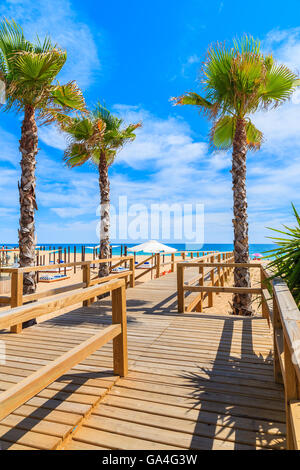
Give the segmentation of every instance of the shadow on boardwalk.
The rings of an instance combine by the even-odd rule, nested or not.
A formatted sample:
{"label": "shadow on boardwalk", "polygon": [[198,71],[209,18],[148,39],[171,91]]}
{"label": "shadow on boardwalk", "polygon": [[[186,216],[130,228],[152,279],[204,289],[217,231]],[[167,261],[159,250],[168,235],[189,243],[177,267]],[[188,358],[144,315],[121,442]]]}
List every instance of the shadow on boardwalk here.
{"label": "shadow on boardwalk", "polygon": [[[269,365],[272,360],[272,356],[271,351],[265,359],[262,355],[257,355],[253,349],[252,326],[253,318],[243,318],[239,319],[230,317],[224,319],[224,324],[219,343],[219,347],[214,360],[212,368],[199,367],[199,374],[189,372],[180,376],[189,381],[193,390],[191,396],[194,402],[193,409],[200,405],[205,414],[205,395],[209,396],[212,391],[214,382],[220,378],[224,372],[224,366],[226,369],[227,383],[228,385],[231,376],[237,379],[245,377],[246,370],[244,366],[249,364],[249,356],[252,356],[251,361],[260,367],[265,365]],[[211,424],[210,431],[211,436],[218,438],[218,428],[221,428],[223,435],[222,439],[224,440],[224,429],[226,429],[227,434],[226,438],[235,442],[235,450],[238,450],[241,444],[245,442],[245,432],[247,432],[246,444],[254,447],[265,446],[268,441],[271,448],[284,445],[284,436],[281,435],[279,439],[276,439],[276,425],[273,418],[267,419],[261,417],[258,410],[257,416],[245,414],[245,405],[239,405],[231,404],[222,399],[222,393],[220,390],[220,398],[218,401],[218,413],[211,413],[211,417],[215,416],[215,422]],[[242,321],[241,359],[231,356],[231,354],[234,326],[235,321]],[[245,426],[245,418],[255,427],[255,420],[259,421],[259,429],[255,432],[248,432]],[[230,391],[234,401],[244,393],[240,394],[241,387],[237,383],[235,392]],[[198,426],[201,429],[201,410],[195,427],[194,440],[202,433],[197,433]],[[249,407],[251,407],[251,399],[257,398],[257,395],[251,396],[251,391],[248,396],[244,394],[244,398],[248,399]],[[211,447],[206,450],[211,450],[215,439],[211,439]],[[264,393],[261,387],[260,398],[263,398]],[[261,382],[257,381],[257,388],[262,386]],[[284,428],[282,420],[279,427]],[[192,439],[191,448],[195,447]],[[251,380],[251,373],[247,376]],[[244,391],[248,389],[244,385]],[[223,392],[228,396],[229,392]],[[208,378],[204,378],[204,373]],[[266,382],[263,386],[267,387]],[[233,381],[234,385],[237,381]]]}

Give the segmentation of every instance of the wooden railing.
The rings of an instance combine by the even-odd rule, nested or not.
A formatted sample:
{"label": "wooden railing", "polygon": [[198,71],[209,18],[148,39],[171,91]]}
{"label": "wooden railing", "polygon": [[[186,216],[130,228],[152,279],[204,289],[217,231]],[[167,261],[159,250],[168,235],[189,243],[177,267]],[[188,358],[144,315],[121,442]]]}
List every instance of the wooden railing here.
{"label": "wooden railing", "polygon": [[[170,264],[170,271],[174,272],[178,263],[183,259],[197,259],[208,252],[182,252],[174,254],[154,254],[135,265],[134,256],[125,256],[106,259],[94,259],[87,261],[81,261],[75,262],[33,266],[24,268],[0,267],[0,271],[11,275],[11,291],[10,295],[0,296],[0,304],[10,304],[11,308],[18,307],[27,302],[36,301],[40,299],[57,295],[81,288],[86,288],[115,279],[126,278],[126,286],[132,287],[136,286],[134,282],[153,270],[157,278],[166,273],[165,266]],[[58,287],[36,292],[32,294],[23,294],[23,277],[25,272],[35,272],[38,280],[39,275],[50,270],[58,269],[58,273],[66,273],[67,268],[75,268],[82,270],[82,281],[72,284],[68,284]],[[110,274],[108,276],[99,278],[97,273],[93,278],[93,270],[97,270],[100,263],[109,263]],[[12,333],[18,333],[22,331],[22,323],[11,326]],[[139,269],[145,262],[151,260],[152,264],[149,268]],[[88,306],[95,300],[93,298],[83,301],[83,306]],[[125,271],[115,272],[112,270],[122,266],[126,267]],[[170,256],[170,262],[165,260]]]}
{"label": "wooden railing", "polygon": [[[214,253],[203,257],[198,260],[199,261],[181,262],[177,264],[177,282],[178,304],[178,312],[181,313],[194,311],[202,312],[203,306],[203,302],[206,296],[208,297],[208,306],[213,307],[213,293],[221,291],[225,293],[226,289],[224,286],[232,266],[233,252],[223,252],[221,253]],[[199,273],[195,277],[187,282],[185,280],[185,268],[199,268]],[[189,292],[199,292],[187,306],[186,304],[188,297],[185,295]],[[209,282],[209,285],[205,285],[205,281]],[[197,283],[199,285],[193,285]]]}
{"label": "wooden railing", "polygon": [[0,330],[8,328],[14,325],[63,308],[108,292],[112,292],[112,325],[105,328],[85,341],[8,389],[0,394],[0,421],[69,370],[108,342],[113,339],[113,366],[114,374],[121,376],[126,376],[128,371],[127,343],[126,303],[125,282],[123,279],[106,282],[98,286],[78,289],[72,293],[62,294],[54,300],[41,300],[35,303],[7,310],[0,313]]}
{"label": "wooden railing", "polygon": [[285,396],[286,425],[287,439],[287,449],[292,450],[300,450],[300,312],[290,291],[286,283],[280,278],[274,278],[270,283],[268,280],[271,276],[266,267],[262,266],[262,303],[263,315],[268,318],[273,327],[274,369],[274,378],[276,383],[284,384]]}
{"label": "wooden railing", "polygon": [[[10,304],[11,308],[20,306],[27,302],[35,301],[47,297],[74,290],[81,288],[88,287],[114,279],[127,278],[126,286],[134,287],[135,281],[135,273],[134,258],[130,256],[119,258],[97,259],[86,261],[54,264],[20,268],[4,267],[0,268],[0,272],[4,272],[11,275],[11,283],[10,296],[0,296],[0,303]],[[23,295],[23,275],[27,272],[34,272],[38,275],[49,270],[57,269],[61,272],[66,274],[66,268],[75,267],[82,269],[82,282],[63,286],[29,294]],[[98,277],[98,274],[92,279],[92,268],[96,268],[100,263],[111,263],[116,261],[118,265],[129,263],[129,268],[123,272],[113,273],[105,277]],[[22,331],[22,324],[12,326],[12,331],[16,333]],[[89,306],[93,299],[89,299],[83,302],[85,306]]]}
{"label": "wooden railing", "polygon": [[148,268],[144,266],[142,272],[136,273],[135,279],[137,280],[143,277],[148,273],[154,272],[155,279],[169,272],[176,272],[176,265],[182,261],[188,259],[192,260],[201,258],[209,253],[216,253],[211,251],[180,251],[182,252],[170,253],[159,253],[153,254],[137,264],[135,266],[136,269],[140,269],[145,263],[149,263],[150,265]]}

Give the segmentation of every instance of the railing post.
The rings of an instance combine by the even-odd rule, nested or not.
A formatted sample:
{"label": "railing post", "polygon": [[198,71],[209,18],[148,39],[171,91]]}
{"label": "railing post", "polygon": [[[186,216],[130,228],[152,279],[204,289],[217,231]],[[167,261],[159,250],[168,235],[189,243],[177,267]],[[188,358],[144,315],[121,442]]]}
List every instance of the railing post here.
{"label": "railing post", "polygon": [[190,256],[192,260],[194,258],[194,254],[191,250]]}
{"label": "railing post", "polygon": [[[90,269],[90,265],[89,263],[82,266],[82,268],[83,282],[87,285],[84,287],[88,287],[90,286],[91,276]],[[83,306],[87,307],[90,306],[94,299],[90,299],[83,301]]]}
{"label": "railing post", "polygon": [[[200,273],[199,282],[199,286],[203,286],[204,284],[204,270],[203,266],[200,265],[199,268],[199,275]],[[203,310],[203,306],[204,294],[205,293],[201,292],[201,299],[199,303],[198,302],[197,307],[196,311],[198,312],[202,312]],[[199,260],[201,261],[198,263],[202,264],[203,262],[203,260]]]}
{"label": "railing post", "polygon": [[112,290],[112,324],[121,324],[121,334],[113,339],[113,366],[114,374],[118,375],[123,377],[127,375],[128,371],[128,363],[127,340],[127,330],[126,307],[126,298],[125,285],[116,289]]}
{"label": "railing post", "polygon": [[182,260],[185,260],[186,258],[186,253],[184,252],[182,252]]}
{"label": "railing post", "polygon": [[263,270],[262,265],[260,271],[261,282],[262,296],[261,294],[262,313],[262,317],[267,319],[269,323],[268,307],[263,294],[263,290],[267,288],[266,283],[267,278]]}
{"label": "railing post", "polygon": [[[219,267],[218,266],[217,271],[218,275],[217,286],[221,286],[221,268]],[[221,263],[221,256],[219,253],[217,256],[217,262],[220,263]]]}
{"label": "railing post", "polygon": [[135,285],[135,263],[134,258],[131,258],[130,261],[130,272],[131,270],[130,279],[130,286],[132,289]]}
{"label": "railing post", "polygon": [[174,272],[175,270],[175,255],[173,252],[171,255],[171,272]]}
{"label": "railing post", "polygon": [[[17,307],[22,305],[23,303],[23,273],[21,270],[17,269],[11,273],[11,308]],[[20,333],[22,330],[22,323],[20,323],[15,325],[11,326],[10,331],[13,333]]]}
{"label": "railing post", "polygon": [[184,313],[185,311],[184,298],[184,292],[183,288],[184,284],[184,267],[181,263],[177,263],[177,284],[178,304],[178,313]]}
{"label": "railing post", "polygon": [[284,334],[284,362],[285,366],[284,368],[285,402],[286,424],[286,442],[287,450],[295,450],[294,442],[290,411],[290,401],[298,398],[297,387],[297,378],[294,365],[292,361],[291,353],[290,348],[288,344]]}
{"label": "railing post", "polygon": [[[208,295],[208,307],[213,307],[213,292],[209,292]],[[214,267],[212,267],[210,273],[211,284],[213,287],[215,283],[214,274]],[[213,255],[210,259],[210,262],[213,263],[214,261],[214,257]]]}
{"label": "railing post", "polygon": [[278,307],[275,295],[273,292],[273,353],[274,357],[273,359],[274,375],[274,379],[276,383],[283,384],[283,380],[280,363],[277,346],[276,338],[276,334],[278,330],[282,330],[282,326]]}
{"label": "railing post", "polygon": [[[222,266],[220,269],[220,282],[222,287],[223,287],[225,283],[224,280],[224,269]],[[223,263],[223,257],[220,253],[218,256],[219,263]]]}
{"label": "railing post", "polygon": [[157,253],[156,256],[156,278],[159,278],[160,276],[160,253]]}

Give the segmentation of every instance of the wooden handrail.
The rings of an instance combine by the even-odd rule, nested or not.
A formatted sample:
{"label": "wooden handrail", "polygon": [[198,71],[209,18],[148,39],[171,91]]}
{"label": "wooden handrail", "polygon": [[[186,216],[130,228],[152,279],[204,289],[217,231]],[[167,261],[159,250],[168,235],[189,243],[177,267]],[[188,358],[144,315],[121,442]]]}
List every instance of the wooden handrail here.
{"label": "wooden handrail", "polygon": [[[0,267],[0,272],[12,273],[17,272],[21,272],[25,273],[27,272],[46,271],[50,269],[56,268],[60,268],[62,269],[66,267],[83,266],[94,264],[108,263],[109,262],[118,261],[116,260],[120,258],[109,258],[101,259],[97,258],[99,259],[94,259],[86,261],[82,261],[66,263],[61,263],[35,266],[14,268],[10,267]],[[129,260],[133,258],[133,256],[123,256],[121,261]]]}
{"label": "wooden handrail", "polygon": [[126,377],[128,369],[127,344],[126,315],[125,280],[118,280],[116,281],[111,281],[96,287],[81,290],[72,294],[64,295],[58,303],[41,301],[39,307],[37,304],[24,306],[4,312],[0,316],[0,328],[6,327],[10,325],[9,317],[15,315],[22,316],[22,320],[30,318],[30,315],[35,315],[45,313],[45,308],[50,308],[50,312],[60,309],[62,304],[67,305],[71,305],[77,303],[78,299],[85,299],[89,296],[94,296],[112,291],[112,325],[106,328],[64,354],[50,363],[35,372],[7,390],[0,394],[0,421],[16,409],[83,360],[108,342],[113,339],[113,352],[114,374]]}
{"label": "wooden handrail", "polygon": [[3,311],[0,312],[0,329],[8,328],[12,326],[38,317],[73,305],[106,293],[124,285],[125,287],[125,281],[122,279],[117,279],[92,287],[78,289],[70,293],[66,293],[56,296],[52,300],[46,299],[48,298],[42,300]]}
{"label": "wooden handrail", "polygon": [[[273,327],[274,381],[284,385],[285,393],[286,426],[287,438],[287,450],[300,450],[300,421],[299,417],[300,401],[300,312],[292,295],[285,281],[280,278],[271,278],[266,266],[262,266],[262,296],[265,315],[269,320]],[[270,298],[273,300],[271,305]]]}

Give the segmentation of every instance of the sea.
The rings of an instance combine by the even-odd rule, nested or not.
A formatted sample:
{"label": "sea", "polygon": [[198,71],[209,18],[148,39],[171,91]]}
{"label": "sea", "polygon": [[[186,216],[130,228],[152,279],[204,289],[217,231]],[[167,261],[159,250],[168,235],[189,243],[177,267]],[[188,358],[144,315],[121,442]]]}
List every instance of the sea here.
{"label": "sea", "polygon": [[[233,244],[212,244],[208,243],[201,245],[186,243],[179,244],[167,243],[170,247],[177,249],[178,252],[183,251],[217,251],[221,252],[233,250]],[[84,246],[86,253],[92,253],[94,248],[100,244],[94,243],[72,244],[62,244],[44,243],[37,246],[45,247],[46,250],[57,250],[61,248],[63,252],[65,247],[67,251],[70,246],[70,253],[74,253],[74,247],[76,247],[76,252],[81,253],[82,246]],[[277,246],[274,244],[249,244],[249,252],[251,259],[256,252],[265,256],[269,256],[268,252]],[[112,255],[121,255],[121,249],[124,255],[124,248],[126,245],[128,249],[136,245],[137,243],[129,244],[131,243],[121,243],[123,244],[113,243],[112,246]],[[8,244],[0,244],[0,249],[3,245],[8,248],[12,248],[16,247],[16,244]],[[136,252],[137,255],[146,253],[143,252]]]}

